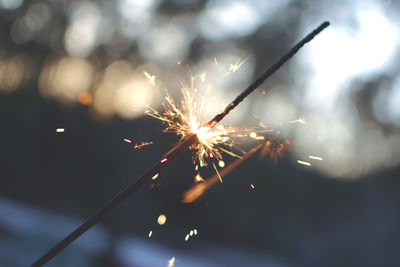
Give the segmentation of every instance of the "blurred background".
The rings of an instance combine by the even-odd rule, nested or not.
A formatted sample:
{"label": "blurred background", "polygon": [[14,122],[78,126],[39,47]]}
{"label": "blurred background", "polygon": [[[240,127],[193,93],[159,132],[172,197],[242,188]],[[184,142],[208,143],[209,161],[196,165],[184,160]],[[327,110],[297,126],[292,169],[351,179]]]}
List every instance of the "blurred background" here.
{"label": "blurred background", "polygon": [[[398,250],[400,239],[400,183],[399,179],[400,143],[400,73],[399,61],[400,3],[396,1],[316,1],[294,0],[268,1],[137,0],[93,1],[51,0],[46,1],[0,0],[0,211],[0,266],[27,266],[69,233],[98,208],[148,168],[176,143],[178,136],[162,132],[163,124],[144,114],[149,106],[161,111],[166,89],[173,97],[179,97],[179,89],[190,77],[204,74],[207,79],[209,104],[203,115],[206,122],[257,76],[282,55],[297,41],[325,20],[330,20],[331,26],[318,36],[229,115],[223,122],[249,127],[261,122],[271,128],[280,130],[280,140],[290,140],[291,146],[276,164],[269,158],[252,157],[210,190],[197,202],[189,204],[181,203],[182,193],[193,185],[194,172],[190,152],[185,154],[162,171],[157,179],[143,187],[97,225],[50,262],[47,266],[167,266],[174,256],[176,266],[399,266]],[[133,144],[154,143],[135,150]],[[225,75],[237,63],[242,64],[240,68]],[[204,179],[213,174],[213,170],[204,170]],[[161,225],[157,219],[164,214],[167,221]],[[309,155],[319,156],[324,160],[313,160]],[[244,149],[252,147],[251,143],[242,143]],[[299,164],[298,160],[309,162],[310,166]],[[227,164],[234,159],[225,158]]]}

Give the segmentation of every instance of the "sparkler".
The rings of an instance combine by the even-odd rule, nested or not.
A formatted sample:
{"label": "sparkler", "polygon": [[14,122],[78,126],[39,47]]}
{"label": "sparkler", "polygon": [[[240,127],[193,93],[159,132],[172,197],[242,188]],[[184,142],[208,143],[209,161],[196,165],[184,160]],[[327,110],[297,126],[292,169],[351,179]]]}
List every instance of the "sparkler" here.
{"label": "sparkler", "polygon": [[251,93],[295,54],[300,50],[302,46],[313,39],[319,33],[329,26],[329,22],[324,22],[300,41],[287,53],[261,75],[226,107],[223,111],[218,114],[204,126],[199,126],[198,131],[193,131],[188,135],[176,146],[162,157],[155,165],[142,175],[139,179],[134,181],[101,208],[87,220],[37,260],[31,266],[42,266],[59,253],[67,246],[93,226],[104,216],[128,197],[146,182],[152,179],[162,168],[166,166],[172,161],[182,154],[196,143],[208,147],[204,144],[208,139],[209,131],[227,115],[232,110]]}

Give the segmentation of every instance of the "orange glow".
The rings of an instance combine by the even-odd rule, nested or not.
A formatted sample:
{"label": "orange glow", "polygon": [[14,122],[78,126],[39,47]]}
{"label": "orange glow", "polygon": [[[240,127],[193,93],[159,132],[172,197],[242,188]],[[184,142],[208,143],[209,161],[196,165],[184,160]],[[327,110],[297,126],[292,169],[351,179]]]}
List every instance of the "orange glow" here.
{"label": "orange glow", "polygon": [[286,140],[282,141],[277,138],[273,138],[273,139],[268,140],[265,142],[260,154],[260,157],[263,157],[268,156],[273,160],[276,165],[278,160],[278,159],[283,157],[285,152],[290,146],[290,144],[291,144],[289,140]]}
{"label": "orange glow", "polygon": [[158,218],[157,221],[159,225],[164,225],[166,223],[166,219],[167,220],[165,215],[161,214]]}
{"label": "orange glow", "polygon": [[79,95],[78,100],[80,104],[84,106],[88,106],[92,101],[93,97],[92,94],[86,91],[79,93]]}

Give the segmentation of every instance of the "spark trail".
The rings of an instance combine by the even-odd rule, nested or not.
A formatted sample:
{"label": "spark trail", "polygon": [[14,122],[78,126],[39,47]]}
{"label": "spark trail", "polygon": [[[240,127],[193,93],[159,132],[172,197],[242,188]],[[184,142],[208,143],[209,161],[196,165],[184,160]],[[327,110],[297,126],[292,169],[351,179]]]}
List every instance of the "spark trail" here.
{"label": "spark trail", "polygon": [[[42,266],[62,251],[66,247],[92,227],[99,221],[109,212],[117,206],[134,192],[147,181],[151,180],[153,176],[157,174],[160,170],[186,151],[194,144],[199,141],[197,134],[193,133],[180,142],[179,144],[167,153],[151,168],[141,176],[141,177],[134,181],[107,203],[88,219],[48,251],[32,264],[32,266]],[[329,26],[329,22],[324,22],[318,27],[301,40],[288,52],[262,74],[248,87],[227,106],[222,112],[218,114],[203,127],[213,128],[218,123],[232,110],[242,101],[285,63],[295,54],[308,42],[312,40],[317,35],[327,27]]]}

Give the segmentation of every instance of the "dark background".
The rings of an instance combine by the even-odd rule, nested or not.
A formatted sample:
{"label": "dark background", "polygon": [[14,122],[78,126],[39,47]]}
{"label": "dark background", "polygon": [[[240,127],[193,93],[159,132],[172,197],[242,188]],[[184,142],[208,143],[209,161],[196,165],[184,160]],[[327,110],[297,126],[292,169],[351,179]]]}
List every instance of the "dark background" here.
{"label": "dark background", "polygon": [[[326,19],[333,24],[278,72],[230,115],[232,123],[249,126],[255,117],[274,126],[303,116],[310,122],[304,126],[295,124],[281,134],[294,144],[275,165],[272,159],[253,156],[206,193],[199,201],[191,204],[181,203],[182,193],[193,184],[194,171],[190,153],[185,154],[162,171],[152,190],[148,183],[109,214],[95,227],[50,262],[48,266],[167,266],[169,258],[176,257],[175,266],[399,266],[400,260],[398,255],[400,214],[399,161],[400,92],[398,75],[399,29],[397,1],[283,1],[279,4],[261,1],[42,1],[0,0],[0,224],[0,266],[27,266],[72,230],[104,203],[146,170],[177,142],[178,136],[162,132],[163,124],[143,114],[146,103],[160,110],[164,88],[175,94],[178,77],[185,75],[177,61],[199,73],[215,57],[236,61],[237,57],[249,59],[237,73],[237,79],[229,77],[213,91],[227,103],[259,73],[272,63],[298,40]],[[144,80],[143,69],[157,76],[157,85],[153,85],[149,102],[139,100],[140,90],[119,99],[118,91],[125,90],[130,78]],[[124,142],[122,138],[155,143],[139,150]],[[159,214],[166,214],[167,222],[162,227],[156,223]],[[315,162],[306,157],[310,154],[321,156],[325,161]],[[192,228],[199,233],[185,242],[184,238]],[[312,162],[311,168],[298,164],[297,159]],[[82,102],[82,92],[88,92],[89,103]],[[211,169],[202,172],[204,179],[213,174]],[[65,132],[57,133],[56,128],[64,128]],[[111,93],[102,98],[101,91]],[[234,160],[228,156],[226,162]]]}

